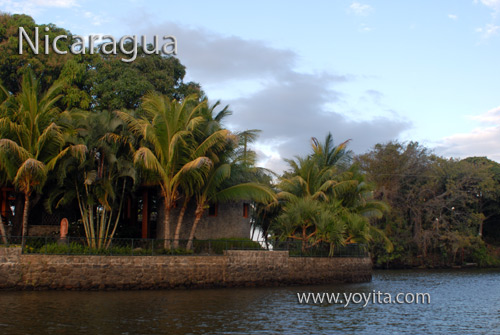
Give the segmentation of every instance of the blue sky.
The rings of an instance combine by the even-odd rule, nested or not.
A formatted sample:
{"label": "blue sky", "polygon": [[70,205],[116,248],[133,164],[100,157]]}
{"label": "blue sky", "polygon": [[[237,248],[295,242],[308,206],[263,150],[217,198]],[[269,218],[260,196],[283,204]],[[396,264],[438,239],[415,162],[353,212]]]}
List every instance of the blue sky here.
{"label": "blue sky", "polygon": [[22,1],[0,0],[0,11],[29,14],[39,23],[54,23],[80,35],[109,34],[119,38],[124,35],[175,35],[178,41],[178,57],[187,68],[187,79],[200,82],[211,100],[220,100],[231,107],[233,114],[226,123],[234,130],[258,128],[262,131],[257,147],[262,164],[278,171],[286,167],[281,159],[308,152],[311,136],[323,138],[330,130],[337,144],[351,138],[350,149],[362,154],[376,144],[396,139],[403,141],[415,140],[431,148],[438,154],[450,157],[485,156],[500,162],[500,68],[497,64],[500,53],[500,0],[426,1],[196,1],[130,1],[42,0]]}

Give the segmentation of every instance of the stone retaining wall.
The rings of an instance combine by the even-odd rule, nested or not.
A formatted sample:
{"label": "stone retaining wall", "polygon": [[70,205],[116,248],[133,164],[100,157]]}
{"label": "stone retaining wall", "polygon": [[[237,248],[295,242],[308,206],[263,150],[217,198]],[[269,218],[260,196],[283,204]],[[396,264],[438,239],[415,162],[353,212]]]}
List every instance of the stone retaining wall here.
{"label": "stone retaining wall", "polygon": [[339,258],[289,257],[287,251],[255,251],[231,250],[220,256],[81,256],[59,255],[23,255],[20,248],[0,248],[0,289],[77,289],[81,290],[98,289],[136,289],[249,286],[272,285],[289,285],[346,282],[365,282],[371,280],[372,264],[370,258]]}

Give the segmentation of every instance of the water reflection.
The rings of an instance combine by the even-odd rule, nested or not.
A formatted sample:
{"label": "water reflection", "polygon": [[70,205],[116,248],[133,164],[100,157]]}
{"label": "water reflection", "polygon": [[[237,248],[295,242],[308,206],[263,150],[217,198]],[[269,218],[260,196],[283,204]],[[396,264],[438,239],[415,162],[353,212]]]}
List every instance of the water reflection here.
{"label": "water reflection", "polygon": [[[0,292],[0,334],[250,334],[271,334],[275,333],[296,334],[352,333],[361,334],[413,334],[418,333],[485,334],[500,333],[500,272],[489,270],[465,271],[387,271],[375,273],[373,282],[361,284],[291,287],[199,290],[102,292]],[[427,292],[431,294],[431,305],[387,305],[370,303],[364,308],[362,304],[340,305],[300,305],[297,301],[296,292],[322,292],[369,293],[373,290],[395,294],[399,292]]]}

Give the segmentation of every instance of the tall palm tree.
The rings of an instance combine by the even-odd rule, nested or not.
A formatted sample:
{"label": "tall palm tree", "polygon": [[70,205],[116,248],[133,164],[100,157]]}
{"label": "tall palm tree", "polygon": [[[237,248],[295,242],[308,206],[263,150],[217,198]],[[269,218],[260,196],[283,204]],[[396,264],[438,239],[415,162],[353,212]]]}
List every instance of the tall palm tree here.
{"label": "tall palm tree", "polygon": [[189,173],[201,173],[213,164],[211,159],[205,155],[209,149],[224,146],[229,132],[223,129],[218,130],[199,143],[194,140],[194,135],[204,121],[204,117],[200,114],[200,110],[207,102],[196,103],[196,96],[189,96],[181,102],[170,100],[167,96],[151,93],[144,97],[142,107],[145,114],[139,118],[123,111],[116,111],[117,115],[127,123],[131,132],[140,139],[141,144],[135,153],[133,159],[135,164],[149,173],[149,181],[159,185],[165,209],[164,221],[158,227],[158,235],[165,240],[165,248],[170,248],[170,231],[171,211],[180,197],[180,188],[182,184],[182,180]]}
{"label": "tall palm tree", "polygon": [[[195,143],[201,143],[214,133],[223,129],[223,119],[232,114],[227,105],[219,111],[215,110],[220,104],[220,100],[211,106],[206,99],[206,103],[200,109],[200,114],[203,118],[203,121],[193,135]],[[203,186],[203,175],[196,170],[187,172],[181,180],[181,193],[184,198],[182,207],[180,209],[174,234],[173,248],[179,248],[180,233],[182,228],[184,216],[188,206],[197,189]],[[205,154],[212,162],[213,164],[217,164],[224,156],[230,153],[233,149],[234,136],[228,133],[226,139],[227,145],[223,147],[219,146],[209,148]]]}
{"label": "tall palm tree", "polygon": [[62,96],[57,94],[60,88],[60,84],[56,83],[45,92],[41,92],[39,83],[32,73],[28,73],[23,76],[21,91],[16,95],[9,98],[5,111],[0,120],[0,131],[2,135],[0,142],[0,162],[7,174],[7,178],[12,181],[15,187],[24,194],[24,203],[22,233],[24,243],[28,228],[28,219],[30,203],[30,197],[34,191],[40,191],[46,181],[48,173],[55,165],[58,160],[64,143],[63,129],[58,123],[61,113],[55,104]]}
{"label": "tall palm tree", "polygon": [[331,133],[329,132],[325,139],[324,143],[320,143],[314,136],[311,140],[311,143],[313,151],[312,157],[316,160],[317,164],[321,167],[332,167],[334,166],[345,169],[350,163],[352,154],[351,150],[347,150],[347,145],[351,140],[346,140],[336,147],[334,144],[333,137]]}

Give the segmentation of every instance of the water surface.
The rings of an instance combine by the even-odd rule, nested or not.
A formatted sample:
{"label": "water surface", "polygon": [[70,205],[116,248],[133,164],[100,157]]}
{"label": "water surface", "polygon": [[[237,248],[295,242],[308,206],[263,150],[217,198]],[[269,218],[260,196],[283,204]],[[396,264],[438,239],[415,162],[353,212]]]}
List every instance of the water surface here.
{"label": "water surface", "polygon": [[[429,334],[500,334],[500,270],[414,271],[376,271],[371,283],[337,285],[195,290],[185,290],[86,292],[47,291],[43,292],[0,292],[0,334],[277,334]],[[375,291],[386,293],[430,293],[431,304],[367,304],[365,308],[360,304],[352,304],[346,307],[341,304],[298,304],[297,292],[368,293]]]}

